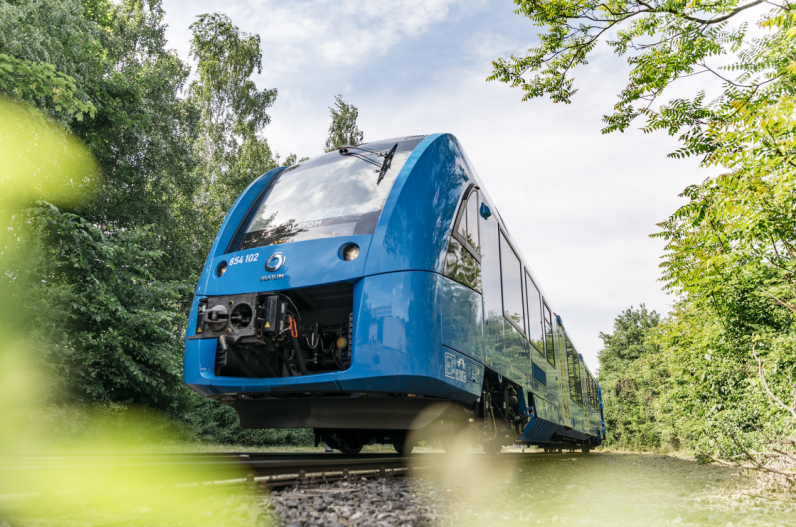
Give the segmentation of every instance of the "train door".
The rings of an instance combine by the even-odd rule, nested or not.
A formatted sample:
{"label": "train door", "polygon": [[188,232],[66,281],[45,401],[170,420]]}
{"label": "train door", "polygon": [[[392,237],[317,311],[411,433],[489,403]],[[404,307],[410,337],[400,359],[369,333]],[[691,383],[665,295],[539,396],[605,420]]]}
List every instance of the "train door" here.
{"label": "train door", "polygon": [[498,231],[500,260],[500,268],[502,307],[501,325],[496,325],[493,334],[495,341],[495,355],[493,361],[497,371],[511,380],[523,386],[531,385],[530,350],[530,345],[527,340],[526,325],[526,309],[523,290],[523,268],[520,258],[512,246],[505,232],[499,227]]}
{"label": "train door", "polygon": [[584,422],[582,431],[589,431],[590,428],[588,400],[587,385],[587,378],[589,375],[581,354],[575,352],[580,377],[581,391],[581,402],[583,409],[583,418]]}
{"label": "train door", "polygon": [[542,299],[538,288],[526,269],[525,276],[525,283],[527,314],[528,339],[530,344],[531,374],[531,387],[537,393],[543,395],[552,402],[556,403],[557,383],[557,375],[548,375],[543,317],[542,316]]}
{"label": "train door", "polygon": [[532,367],[538,372],[543,372],[547,380],[547,385],[542,392],[550,404],[554,406],[556,416],[549,419],[560,423],[562,419],[560,403],[557,396],[557,389],[559,378],[556,370],[555,337],[552,328],[550,317],[550,311],[543,299],[541,299],[541,327],[543,335],[543,349],[538,353],[532,353],[533,361]]}
{"label": "train door", "polygon": [[558,361],[558,369],[560,381],[558,396],[559,398],[565,423],[569,426],[572,426],[572,418],[570,405],[569,388],[569,379],[567,371],[566,349],[565,340],[565,332],[559,317],[556,315],[556,350]]}
{"label": "train door", "polygon": [[589,424],[590,434],[599,437],[600,435],[600,425],[598,400],[596,383],[590,372],[587,372],[588,394],[589,418]]}
{"label": "train door", "polygon": [[479,193],[477,187],[470,187],[463,197],[450,239],[445,257],[444,276],[441,292],[442,331],[443,345],[468,356],[482,363],[484,362],[483,337],[483,312],[481,260],[481,241],[478,216]]}
{"label": "train door", "polygon": [[583,411],[581,403],[581,388],[576,360],[575,350],[567,335],[564,335],[569,389],[569,399],[571,407],[572,427],[578,429],[582,429]]}

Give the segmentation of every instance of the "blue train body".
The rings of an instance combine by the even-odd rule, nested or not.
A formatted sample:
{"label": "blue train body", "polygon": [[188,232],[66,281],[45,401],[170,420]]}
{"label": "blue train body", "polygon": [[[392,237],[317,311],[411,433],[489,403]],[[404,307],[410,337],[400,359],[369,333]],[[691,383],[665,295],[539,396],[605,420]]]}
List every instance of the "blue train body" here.
{"label": "blue train body", "polygon": [[252,183],[236,201],[221,226],[199,280],[190,315],[185,350],[185,382],[198,393],[232,405],[248,428],[307,427],[316,429],[317,437],[345,451],[355,451],[367,442],[389,442],[401,450],[411,430],[469,429],[476,443],[576,444],[588,448],[605,437],[599,388],[572,344],[560,319],[554,312],[458,141],[448,133],[373,142],[328,153],[294,167],[273,169]]}

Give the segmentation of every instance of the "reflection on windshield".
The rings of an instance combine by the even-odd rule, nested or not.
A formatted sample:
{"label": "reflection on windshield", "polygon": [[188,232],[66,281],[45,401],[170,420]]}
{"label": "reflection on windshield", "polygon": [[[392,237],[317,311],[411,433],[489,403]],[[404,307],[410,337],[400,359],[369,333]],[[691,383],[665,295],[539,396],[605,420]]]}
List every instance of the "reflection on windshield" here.
{"label": "reflection on windshield", "polygon": [[[281,171],[266,189],[247,217],[238,234],[230,245],[230,251],[244,250],[255,247],[313,239],[373,233],[387,197],[397,176],[417,142],[399,143],[390,167],[379,181],[380,170],[374,168],[374,162],[380,167],[384,158],[374,153],[352,156],[333,153]],[[368,147],[378,152],[387,153],[394,143]]]}

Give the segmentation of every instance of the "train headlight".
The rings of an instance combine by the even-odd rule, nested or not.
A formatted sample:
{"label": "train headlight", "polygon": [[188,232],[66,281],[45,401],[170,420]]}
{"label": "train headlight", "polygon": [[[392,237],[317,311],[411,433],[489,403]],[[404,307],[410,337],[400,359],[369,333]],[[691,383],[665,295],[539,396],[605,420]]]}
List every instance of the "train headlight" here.
{"label": "train headlight", "polygon": [[225,272],[227,268],[227,264],[224,260],[217,266],[216,273],[217,277],[221,277]]}
{"label": "train headlight", "polygon": [[342,252],[342,259],[346,261],[351,261],[357,258],[360,253],[360,247],[356,244],[352,243],[343,247]]}

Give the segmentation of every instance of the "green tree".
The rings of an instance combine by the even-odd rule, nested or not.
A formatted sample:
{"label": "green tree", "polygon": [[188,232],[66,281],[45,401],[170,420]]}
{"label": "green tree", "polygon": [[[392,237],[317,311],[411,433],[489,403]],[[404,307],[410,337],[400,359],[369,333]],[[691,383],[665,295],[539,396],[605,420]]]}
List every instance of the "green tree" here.
{"label": "green tree", "polygon": [[63,377],[78,399],[102,402],[141,403],[167,410],[175,410],[183,389],[181,376],[182,346],[181,334],[186,330],[179,303],[191,292],[192,286],[185,281],[160,281],[150,271],[166,254],[157,248],[155,236],[151,228],[104,230],[76,215],[61,211],[46,202],[29,212],[29,224],[39,235],[19,249],[25,256],[25,266],[13,290],[14,296],[28,300],[29,332],[45,355],[41,358]]}
{"label": "green tree", "polygon": [[329,128],[329,133],[325,145],[325,152],[329,152],[345,145],[357,145],[363,142],[364,138],[364,133],[360,131],[356,122],[358,115],[358,110],[355,106],[348,103],[343,99],[341,94],[335,96],[335,107],[330,109],[332,121]]}
{"label": "green tree", "polygon": [[[271,107],[277,96],[277,89],[258,90],[251,76],[262,71],[262,58],[260,48],[260,36],[243,33],[223,14],[202,14],[192,26],[191,56],[197,60],[197,79],[191,83],[189,90],[191,101],[201,112],[199,137],[194,150],[201,163],[196,172],[201,188],[199,199],[200,222],[204,232],[214,232],[220,225],[224,216],[239,194],[257,177],[279,165],[266,140],[258,135],[271,119],[265,111]],[[212,237],[207,237],[207,242],[201,245],[206,249],[212,241]]]}
{"label": "green tree", "polygon": [[599,379],[603,401],[608,445],[643,450],[661,448],[661,431],[658,423],[655,402],[661,389],[665,372],[661,370],[660,349],[653,338],[653,332],[660,322],[660,316],[654,311],[648,311],[643,303],[638,309],[628,308],[615,318],[613,334],[599,333],[604,345],[598,356],[600,364]]}
{"label": "green tree", "polygon": [[610,334],[600,333],[599,335],[603,342],[603,348],[598,355],[600,363],[600,379],[622,373],[626,368],[626,364],[646,355],[657,352],[657,346],[649,338],[651,330],[660,323],[660,315],[656,312],[647,310],[645,304],[641,303],[637,310],[631,306],[614,319],[614,331]]}
{"label": "green tree", "polygon": [[[771,453],[763,446],[766,437],[785,438],[796,432],[796,409],[789,406],[794,388],[796,319],[794,199],[796,126],[796,13],[790,3],[729,0],[698,2],[624,0],[607,4],[594,0],[517,0],[518,12],[546,30],[526,56],[495,60],[492,80],[499,80],[521,89],[526,99],[548,95],[554,102],[569,103],[576,92],[572,71],[585,63],[602,40],[631,66],[628,80],[610,114],[604,116],[604,133],[626,130],[638,116],[645,132],[661,130],[678,137],[683,145],[671,157],[699,156],[703,167],[717,166],[726,172],[684,190],[689,202],[661,224],[658,236],[667,241],[662,269],[665,288],[679,296],[676,311],[655,333],[669,380],[657,393],[657,404],[666,405],[689,444],[729,460],[744,449]],[[702,90],[664,102],[676,81],[695,76],[717,78],[723,88],[713,100]],[[756,17],[757,32],[752,34],[746,21]]]}
{"label": "green tree", "polygon": [[[5,239],[1,253],[3,287],[20,307],[11,316],[16,329],[36,340],[39,359],[67,381],[73,395],[84,401],[113,402],[139,402],[176,412],[188,394],[180,384],[180,362],[186,303],[192,289],[190,275],[197,273],[204,257],[191,250],[189,238],[195,227],[193,138],[198,113],[180,97],[189,69],[176,55],[166,50],[162,7],[158,1],[53,0],[0,2],[1,50],[13,59],[49,69],[70,80],[73,98],[96,109],[81,116],[58,107],[58,100],[15,89],[7,92],[29,105],[33,119],[36,107],[58,119],[68,136],[81,138],[93,155],[101,174],[99,186],[78,180],[68,181],[83,198],[66,200],[60,210],[47,206],[37,207],[29,214],[17,213],[5,227],[14,235]],[[63,188],[28,193],[31,200],[63,197]],[[28,176],[41,179],[42,189],[48,175],[40,171]]]}
{"label": "green tree", "polygon": [[0,91],[30,103],[67,122],[87,116],[93,117],[96,109],[87,92],[85,80],[93,75],[101,66],[97,43],[101,32],[95,21],[85,16],[86,10],[82,2],[74,0],[43,0],[39,1],[23,0],[12,2],[4,0],[0,3]]}

